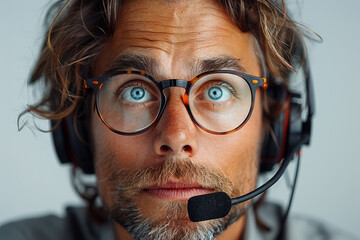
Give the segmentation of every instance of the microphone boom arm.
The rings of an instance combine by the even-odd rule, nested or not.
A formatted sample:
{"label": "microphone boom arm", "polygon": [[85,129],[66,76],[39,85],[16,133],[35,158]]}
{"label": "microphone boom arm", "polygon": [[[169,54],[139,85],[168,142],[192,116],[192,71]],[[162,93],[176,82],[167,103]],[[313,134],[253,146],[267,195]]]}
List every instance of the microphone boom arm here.
{"label": "microphone boom arm", "polygon": [[244,202],[253,198],[257,196],[265,191],[277,182],[280,178],[286,169],[291,159],[290,157],[286,157],[281,164],[280,168],[277,171],[272,178],[258,188],[246,194],[236,198],[231,199],[231,204],[234,205],[239,203]]}

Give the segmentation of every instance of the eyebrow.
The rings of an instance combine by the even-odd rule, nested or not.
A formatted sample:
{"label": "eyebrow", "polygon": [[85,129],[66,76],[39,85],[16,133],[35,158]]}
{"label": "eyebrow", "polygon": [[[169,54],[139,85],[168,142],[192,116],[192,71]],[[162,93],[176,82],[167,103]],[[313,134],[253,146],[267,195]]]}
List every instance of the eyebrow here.
{"label": "eyebrow", "polygon": [[153,76],[158,75],[159,71],[159,66],[157,62],[154,58],[149,57],[145,55],[139,54],[122,54],[115,59],[110,66],[105,72],[105,74],[108,74],[116,71],[123,70],[127,70],[134,69],[140,71],[146,72],[148,74]]}
{"label": "eyebrow", "polygon": [[[131,54],[127,53],[119,56],[114,60],[110,66],[105,72],[105,75],[116,71],[123,70],[128,70],[132,69],[144,72],[152,76],[157,77],[162,75],[159,65],[156,59],[142,54]],[[241,64],[241,59],[236,58],[228,56],[218,56],[209,58],[194,60],[189,59],[190,72],[191,76],[188,78],[192,78],[202,73],[215,70],[228,69],[237,71],[242,72],[246,72],[245,68]]]}
{"label": "eyebrow", "polygon": [[206,59],[201,59],[196,62],[193,67],[192,71],[197,75],[204,72],[223,69],[228,69],[235,70],[241,72],[245,72],[245,68],[241,65],[241,59],[239,59],[227,56],[220,56],[218,57],[214,57]]}

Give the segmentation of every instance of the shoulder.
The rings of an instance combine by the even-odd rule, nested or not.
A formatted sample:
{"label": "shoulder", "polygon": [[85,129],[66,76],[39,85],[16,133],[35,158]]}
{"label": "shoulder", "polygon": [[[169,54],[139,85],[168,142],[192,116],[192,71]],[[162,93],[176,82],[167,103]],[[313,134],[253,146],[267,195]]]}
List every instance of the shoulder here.
{"label": "shoulder", "polygon": [[68,207],[66,210],[66,215],[63,217],[59,217],[54,215],[50,215],[16,221],[9,223],[0,227],[0,239],[14,240],[12,239],[21,240],[36,240],[40,239],[59,240],[67,239],[68,240],[88,240],[108,238],[112,234],[110,224],[98,225],[92,222],[88,216],[87,217],[86,209],[82,207]]}
{"label": "shoulder", "polygon": [[52,215],[45,216],[36,218],[32,218],[11,222],[4,225],[0,227],[0,239],[6,239],[10,240],[14,239],[18,240],[47,239],[61,239],[61,235],[64,231],[64,224],[62,219],[56,216]]}
{"label": "shoulder", "polygon": [[337,227],[323,221],[317,219],[311,218],[307,216],[296,215],[289,218],[287,224],[286,230],[288,238],[296,240],[305,239],[309,239],[330,240],[359,240],[359,238],[348,233],[342,230]]}
{"label": "shoulder", "polygon": [[[359,240],[359,238],[343,231],[337,227],[320,220],[312,218],[307,216],[301,215],[290,214],[286,222],[284,239],[299,240],[307,239],[312,240]],[[278,205],[270,202],[265,202],[255,210],[254,208],[250,208],[247,215],[248,221],[247,232],[247,239],[263,239],[270,240],[277,239],[278,234],[281,227],[281,220],[283,212],[282,208]]]}

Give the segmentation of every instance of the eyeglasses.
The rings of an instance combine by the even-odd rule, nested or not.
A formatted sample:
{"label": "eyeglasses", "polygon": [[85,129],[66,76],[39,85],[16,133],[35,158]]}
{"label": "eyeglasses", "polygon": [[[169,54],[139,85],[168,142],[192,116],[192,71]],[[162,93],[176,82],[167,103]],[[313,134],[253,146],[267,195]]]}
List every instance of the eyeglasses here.
{"label": "eyeglasses", "polygon": [[258,87],[267,88],[266,79],[230,70],[216,70],[203,73],[188,81],[177,79],[171,79],[162,81],[158,81],[151,76],[143,72],[135,71],[119,71],[106,75],[89,79],[84,82],[86,88],[91,87],[95,93],[95,103],[98,115],[102,122],[112,131],[118,134],[125,135],[134,135],[142,133],[148,130],[158,122],[162,115],[166,106],[167,98],[163,90],[169,87],[181,87],[186,89],[185,93],[182,98],[184,104],[191,118],[199,127],[208,132],[214,134],[227,134],[235,131],[241,128],[249,119],[253,110],[255,99],[255,94]]}

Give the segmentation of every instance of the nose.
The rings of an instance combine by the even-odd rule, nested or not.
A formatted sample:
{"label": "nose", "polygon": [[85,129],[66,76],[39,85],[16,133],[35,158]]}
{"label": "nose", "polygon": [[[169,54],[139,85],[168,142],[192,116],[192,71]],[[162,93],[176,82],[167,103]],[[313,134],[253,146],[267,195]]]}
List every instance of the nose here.
{"label": "nose", "polygon": [[192,157],[198,152],[198,141],[196,135],[197,127],[187,111],[182,99],[185,89],[177,88],[172,88],[169,92],[166,106],[162,116],[155,128],[156,133],[154,141],[154,145],[155,153],[161,156],[168,156],[172,155],[186,157]]}

